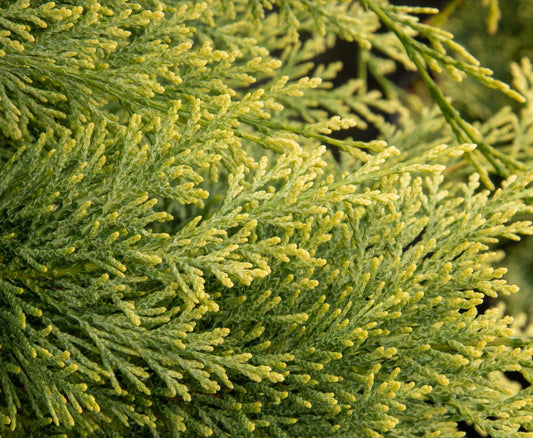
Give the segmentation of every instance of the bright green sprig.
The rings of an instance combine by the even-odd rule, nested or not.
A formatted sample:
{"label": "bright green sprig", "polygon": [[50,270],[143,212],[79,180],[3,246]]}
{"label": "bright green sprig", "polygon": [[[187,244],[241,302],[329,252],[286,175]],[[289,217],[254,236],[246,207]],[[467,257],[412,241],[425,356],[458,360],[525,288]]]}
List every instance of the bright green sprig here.
{"label": "bright green sprig", "polygon": [[[402,43],[409,56],[415,65],[433,98],[442,110],[443,114],[460,142],[470,141],[479,145],[478,149],[491,164],[499,174],[508,175],[508,167],[512,169],[524,169],[521,164],[511,159],[485,142],[475,128],[463,119],[446,98],[444,94],[426,70],[426,65],[435,71],[440,73],[442,65],[456,80],[461,80],[461,73],[470,75],[489,87],[498,89],[521,102],[524,98],[506,84],[492,78],[490,70],[479,67],[479,62],[451,39],[452,35],[442,31],[438,31],[433,27],[418,23],[416,19],[410,15],[402,16],[404,10],[385,5],[381,6],[378,2],[366,1],[367,7],[374,12],[387,27],[393,31]],[[470,158],[477,171],[483,176],[484,183],[489,187],[494,187],[488,175],[486,168],[480,164],[478,159],[472,154]],[[417,41],[404,30],[404,25],[429,39],[433,47],[429,47]],[[448,54],[448,50],[456,51],[465,61],[455,59]]]}

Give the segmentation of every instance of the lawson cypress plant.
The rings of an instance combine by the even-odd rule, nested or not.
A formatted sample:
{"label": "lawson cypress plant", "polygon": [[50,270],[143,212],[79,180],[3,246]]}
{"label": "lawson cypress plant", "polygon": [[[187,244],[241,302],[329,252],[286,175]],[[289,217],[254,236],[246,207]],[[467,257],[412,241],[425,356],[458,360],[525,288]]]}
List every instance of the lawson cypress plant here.
{"label": "lawson cypress plant", "polygon": [[[391,5],[387,0],[336,1],[314,0],[93,0],[45,2],[0,0],[0,436],[5,437],[367,437],[461,437],[466,424],[494,438],[533,436],[533,389],[509,380],[510,372],[531,383],[533,343],[500,308],[480,310],[486,298],[515,293],[517,288],[506,283],[498,242],[533,233],[531,224],[533,111],[527,102],[515,116],[507,110],[475,126],[461,117],[429,71],[445,71],[458,80],[467,75],[518,100],[532,99],[533,70],[527,58],[513,67],[516,91],[498,81],[446,32],[417,19],[420,14],[437,14],[435,9]],[[353,41],[358,52],[360,76],[334,87],[341,64],[315,65],[314,61],[339,39]],[[387,76],[399,65],[418,70],[436,106],[404,95]],[[334,131],[376,126],[379,135],[369,143],[337,136]],[[383,93],[368,88],[371,77],[381,85]]]}

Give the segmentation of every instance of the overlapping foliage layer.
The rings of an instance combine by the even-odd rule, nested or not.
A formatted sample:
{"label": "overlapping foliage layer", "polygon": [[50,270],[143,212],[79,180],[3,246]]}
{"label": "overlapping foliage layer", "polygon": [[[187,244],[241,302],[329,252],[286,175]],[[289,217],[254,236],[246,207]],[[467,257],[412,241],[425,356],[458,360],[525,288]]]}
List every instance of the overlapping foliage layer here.
{"label": "overlapping foliage layer", "polygon": [[[457,78],[467,74],[520,100],[531,97],[531,63],[515,66],[516,91],[497,81],[447,33],[419,22],[414,15],[435,10],[392,6],[386,1],[339,2],[298,0],[260,1],[121,1],[45,2],[0,0],[0,435],[7,437],[47,436],[276,437],[371,437],[462,436],[457,423],[469,422],[494,437],[528,436],[533,430],[532,392],[507,380],[504,372],[520,372],[528,382],[532,379],[531,343],[513,330],[512,319],[495,310],[479,313],[477,307],[485,298],[517,292],[505,282],[494,242],[533,233],[530,221],[531,103],[518,116],[505,111],[481,126],[469,125],[453,108],[425,69],[447,70]],[[404,105],[385,75],[399,63],[419,70],[440,110]],[[338,37],[359,43],[362,77],[332,89],[340,64],[314,66],[312,60],[329,48]],[[368,143],[333,137],[333,131],[377,125],[381,137]],[[365,76],[373,75],[387,92],[368,91]],[[325,144],[341,151],[336,161]],[[386,112],[395,113],[396,124],[386,121]]]}

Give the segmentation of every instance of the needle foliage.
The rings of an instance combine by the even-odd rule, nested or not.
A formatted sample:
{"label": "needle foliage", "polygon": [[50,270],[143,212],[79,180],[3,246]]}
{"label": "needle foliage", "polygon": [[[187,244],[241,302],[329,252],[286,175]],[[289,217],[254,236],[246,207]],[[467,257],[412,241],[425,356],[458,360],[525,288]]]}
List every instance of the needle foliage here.
{"label": "needle foliage", "polygon": [[[532,342],[501,309],[479,310],[486,298],[515,293],[518,287],[506,283],[497,243],[532,234],[532,65],[527,59],[513,66],[514,89],[496,79],[447,32],[418,19],[438,10],[394,5],[385,0],[337,1],[315,0],[96,0],[44,2],[0,0],[0,437],[303,437],[460,437],[466,422],[494,438],[533,436],[533,402],[531,390],[507,379],[511,371],[533,381]],[[505,109],[478,125],[461,118],[431,72],[447,72],[457,80],[467,75],[522,102],[518,113]],[[339,39],[353,41],[358,48],[360,76],[334,87],[341,64],[318,65],[314,61]],[[435,104],[404,96],[387,75],[399,66],[418,71]],[[373,125],[380,133],[368,143],[336,134]],[[382,92],[368,88],[371,78],[381,84]]]}

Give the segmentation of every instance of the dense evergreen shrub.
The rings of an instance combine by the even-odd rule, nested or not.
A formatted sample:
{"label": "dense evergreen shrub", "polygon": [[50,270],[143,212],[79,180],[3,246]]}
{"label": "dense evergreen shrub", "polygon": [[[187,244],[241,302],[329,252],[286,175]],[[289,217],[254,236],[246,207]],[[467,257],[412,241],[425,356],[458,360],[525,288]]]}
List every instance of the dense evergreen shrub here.
{"label": "dense evergreen shrub", "polygon": [[[161,437],[460,437],[465,423],[493,437],[525,437],[533,435],[532,341],[501,308],[479,310],[487,298],[516,293],[517,287],[506,283],[497,243],[533,233],[531,222],[533,121],[532,63],[526,58],[513,66],[513,89],[498,80],[446,32],[416,18],[437,13],[434,9],[391,5],[387,0],[336,1],[316,0],[94,0],[46,2],[0,0],[0,435],[4,437],[150,436]],[[433,78],[433,71],[445,71],[458,81],[466,75],[519,101],[518,113],[505,109],[477,124],[462,117]],[[357,43],[360,76],[333,87],[340,64],[315,65],[314,60],[332,47],[339,38]],[[387,76],[398,67],[417,70],[433,102],[406,95]],[[338,135],[351,128],[365,129],[372,124],[380,135],[367,143]],[[522,377],[525,388],[509,379],[509,372]],[[381,92],[368,88],[371,81],[380,84]]]}

